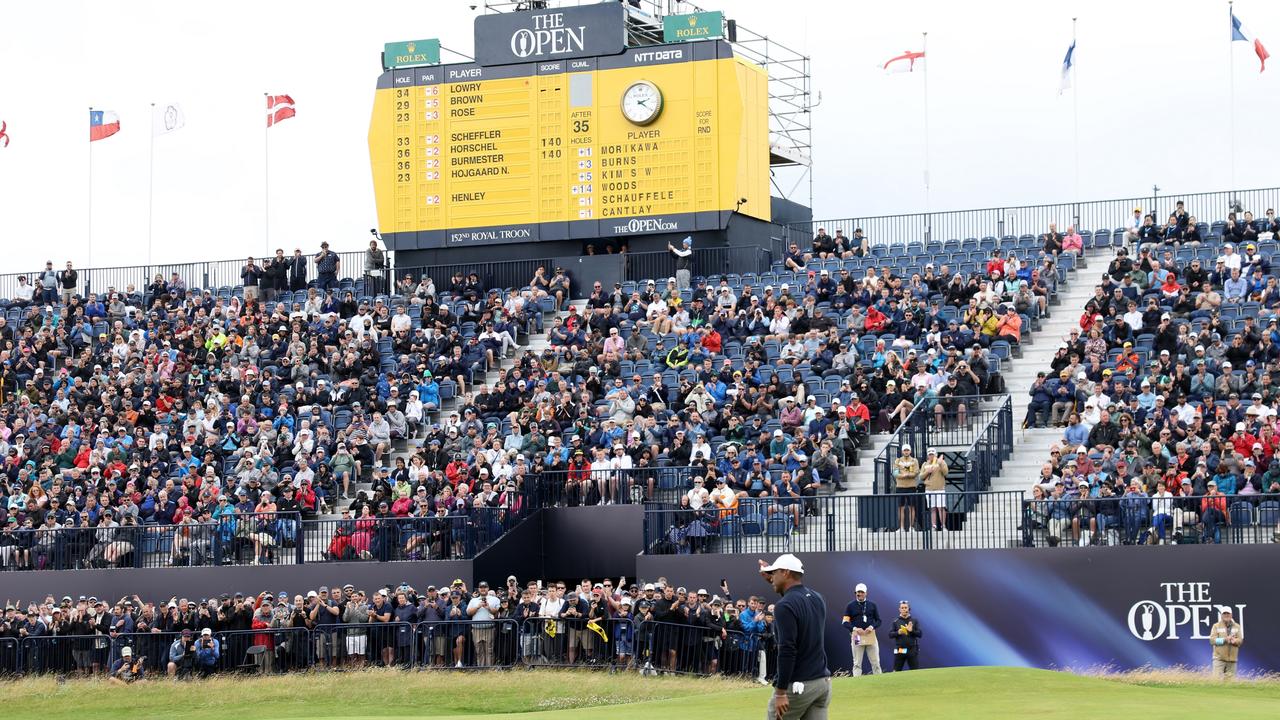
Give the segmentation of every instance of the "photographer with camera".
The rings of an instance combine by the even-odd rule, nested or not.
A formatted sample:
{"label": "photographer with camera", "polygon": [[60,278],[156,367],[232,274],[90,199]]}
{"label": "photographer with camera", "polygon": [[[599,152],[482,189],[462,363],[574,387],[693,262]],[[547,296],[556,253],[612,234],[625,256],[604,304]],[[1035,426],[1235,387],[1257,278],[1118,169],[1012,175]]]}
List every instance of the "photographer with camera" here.
{"label": "photographer with camera", "polygon": [[214,638],[210,628],[204,628],[201,632],[200,638],[196,643],[196,668],[201,677],[206,677],[217,671],[218,662],[221,656],[221,645],[218,639]]}
{"label": "photographer with camera", "polygon": [[196,667],[197,648],[191,629],[184,629],[171,645],[169,651],[169,658],[167,666],[167,673],[169,677],[188,677]]}
{"label": "photographer with camera", "polygon": [[123,646],[120,651],[120,656],[113,662],[109,672],[109,680],[115,684],[128,684],[144,678],[146,656],[134,658],[132,648],[128,646]]}

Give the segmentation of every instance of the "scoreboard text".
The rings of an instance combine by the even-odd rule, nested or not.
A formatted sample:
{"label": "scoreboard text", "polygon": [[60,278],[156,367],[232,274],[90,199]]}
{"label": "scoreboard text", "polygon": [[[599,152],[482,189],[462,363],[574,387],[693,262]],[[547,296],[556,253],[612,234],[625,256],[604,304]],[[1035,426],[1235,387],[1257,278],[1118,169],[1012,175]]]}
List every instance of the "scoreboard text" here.
{"label": "scoreboard text", "polygon": [[767,83],[763,70],[734,57],[727,42],[631,48],[617,55],[491,66],[468,64],[391,70],[380,76],[368,138],[380,228],[391,248],[406,249],[720,229],[743,196],[749,199],[740,212],[769,219]]}

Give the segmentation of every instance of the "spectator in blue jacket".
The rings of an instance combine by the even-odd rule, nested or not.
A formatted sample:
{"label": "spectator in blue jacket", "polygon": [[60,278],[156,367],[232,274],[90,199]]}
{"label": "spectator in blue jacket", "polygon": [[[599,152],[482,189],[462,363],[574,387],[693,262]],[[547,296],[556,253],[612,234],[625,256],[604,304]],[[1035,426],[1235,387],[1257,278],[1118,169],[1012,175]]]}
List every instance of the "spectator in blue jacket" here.
{"label": "spectator in blue jacket", "polygon": [[221,651],[219,640],[213,637],[211,628],[203,628],[200,639],[197,643],[196,669],[202,676],[206,676],[216,671]]}

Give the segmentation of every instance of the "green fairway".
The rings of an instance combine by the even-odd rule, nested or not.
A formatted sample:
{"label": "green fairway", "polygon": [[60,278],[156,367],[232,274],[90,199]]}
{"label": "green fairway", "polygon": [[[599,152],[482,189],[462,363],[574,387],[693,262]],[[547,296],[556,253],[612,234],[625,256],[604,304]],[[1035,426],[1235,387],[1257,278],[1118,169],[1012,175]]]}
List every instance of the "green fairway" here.
{"label": "green fairway", "polygon": [[[41,720],[75,719],[230,718],[241,720],[304,718],[315,720],[389,717],[476,720],[501,718],[579,720],[598,717],[603,705],[610,720],[662,717],[762,718],[770,690],[741,681],[682,678],[642,678],[632,674],[560,671],[474,673],[373,671],[349,674],[311,674],[269,678],[225,678],[177,684],[161,679],[124,688],[96,680],[62,682],[40,678],[0,684],[0,697],[8,717],[37,717]],[[831,718],[886,718],[1138,717],[1154,714],[1163,719],[1216,717],[1275,718],[1280,684],[1274,680],[1216,685],[1189,675],[1166,680],[1106,679],[1046,671],[1006,668],[956,668],[835,680]]]}

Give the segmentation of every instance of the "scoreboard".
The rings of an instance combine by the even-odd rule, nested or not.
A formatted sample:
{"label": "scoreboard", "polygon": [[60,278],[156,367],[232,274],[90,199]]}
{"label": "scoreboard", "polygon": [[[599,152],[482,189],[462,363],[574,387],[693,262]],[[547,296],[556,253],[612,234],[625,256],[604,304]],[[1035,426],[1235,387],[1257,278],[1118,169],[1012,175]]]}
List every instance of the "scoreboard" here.
{"label": "scoreboard", "polygon": [[765,70],[734,56],[728,42],[706,41],[630,48],[613,55],[563,58],[495,65],[459,64],[387,70],[378,80],[368,138],[380,231],[392,249],[417,249],[722,229],[733,211],[769,220],[768,93]]}

